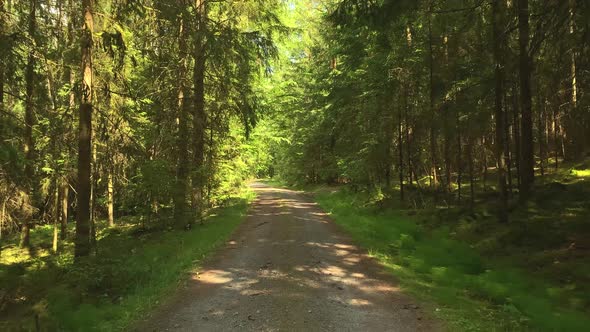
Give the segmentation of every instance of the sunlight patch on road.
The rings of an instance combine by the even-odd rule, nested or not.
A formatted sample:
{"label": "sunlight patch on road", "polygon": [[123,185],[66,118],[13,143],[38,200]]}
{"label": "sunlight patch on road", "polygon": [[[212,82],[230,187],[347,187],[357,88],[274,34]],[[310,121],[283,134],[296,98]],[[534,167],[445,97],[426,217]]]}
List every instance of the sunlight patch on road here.
{"label": "sunlight patch on road", "polygon": [[194,275],[193,280],[197,280],[200,282],[210,284],[225,284],[233,281],[233,273],[227,271],[219,270],[210,270],[195,276]]}
{"label": "sunlight patch on road", "polygon": [[365,306],[372,305],[370,304],[372,303],[365,299],[351,299],[347,301],[349,305],[356,306]]}

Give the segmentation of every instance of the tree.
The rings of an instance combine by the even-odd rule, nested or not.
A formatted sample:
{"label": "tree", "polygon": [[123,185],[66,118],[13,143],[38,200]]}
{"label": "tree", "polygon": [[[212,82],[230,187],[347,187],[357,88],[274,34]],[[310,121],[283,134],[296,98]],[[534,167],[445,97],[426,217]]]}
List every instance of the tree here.
{"label": "tree", "polygon": [[81,50],[81,69],[82,73],[81,90],[81,97],[79,109],[78,148],[78,187],[77,194],[78,200],[77,204],[76,227],[75,256],[80,257],[89,256],[91,248],[90,202],[91,196],[91,160],[92,156],[91,149],[92,125],[93,99],[93,69],[92,65],[93,37],[94,27],[93,10],[94,0],[83,0],[82,5],[84,26],[80,40]]}
{"label": "tree", "polygon": [[534,159],[533,124],[531,85],[531,59],[529,51],[530,36],[529,21],[529,7],[528,0],[518,0],[519,63],[521,124],[520,126],[521,140],[521,159],[520,166],[521,176],[520,189],[521,199],[525,200],[529,198],[534,180],[534,168],[535,164]]}
{"label": "tree", "polygon": [[205,38],[206,34],[207,17],[207,1],[201,0],[195,0],[195,4],[196,21],[194,35],[195,43],[193,52],[194,64],[193,71],[194,101],[193,128],[193,164],[194,168],[192,180],[193,187],[192,200],[192,207],[196,213],[196,217],[200,220],[202,217],[202,207],[205,173],[204,165],[205,157],[205,133],[207,116],[205,110],[205,85],[206,53],[206,42]]}
{"label": "tree", "polygon": [[[26,197],[32,201],[34,196],[34,181],[35,145],[33,135],[33,128],[35,124],[34,103],[34,95],[35,55],[36,23],[36,10],[37,2],[34,0],[29,0],[28,36],[32,42],[32,46],[29,52],[26,70],[26,93],[24,143],[25,165],[25,187]],[[26,211],[23,211],[24,218],[22,228],[21,246],[25,247],[30,245],[30,232],[33,216],[33,209],[25,207]]]}
{"label": "tree", "polygon": [[505,118],[505,109],[503,104],[504,98],[504,74],[505,66],[504,62],[505,52],[505,31],[506,27],[505,22],[505,4],[504,0],[494,0],[492,4],[493,47],[494,51],[495,73],[495,114],[495,153],[497,165],[499,198],[498,213],[499,221],[506,222],[508,218],[508,212],[506,178],[505,143],[505,132],[504,127],[506,123]]}

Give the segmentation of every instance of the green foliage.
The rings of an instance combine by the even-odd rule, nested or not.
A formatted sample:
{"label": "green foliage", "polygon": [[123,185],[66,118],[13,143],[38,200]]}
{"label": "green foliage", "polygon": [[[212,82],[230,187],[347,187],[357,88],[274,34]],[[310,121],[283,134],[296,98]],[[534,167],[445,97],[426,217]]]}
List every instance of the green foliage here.
{"label": "green foliage", "polygon": [[[146,229],[134,224],[127,224],[119,228],[102,230],[99,235],[100,255],[88,258],[79,264],[73,264],[71,243],[67,242],[60,255],[51,255],[43,248],[30,257],[22,250],[12,246],[4,247],[0,261],[0,281],[4,290],[1,306],[6,307],[1,316],[0,329],[5,330],[21,329],[34,330],[36,313],[39,317],[41,329],[76,331],[82,330],[105,331],[127,330],[133,322],[157,305],[162,298],[174,291],[180,281],[185,281],[186,273],[191,273],[208,253],[224,242],[242,219],[253,196],[253,192],[245,192],[233,200],[233,204],[215,211],[215,216],[206,219],[204,226],[196,226],[193,232],[169,230],[161,233],[155,229]],[[31,239],[35,245],[46,243],[51,237],[51,227],[36,228]]]}
{"label": "green foliage", "polygon": [[361,193],[355,194],[345,190],[333,192],[319,191],[316,197],[321,206],[332,214],[333,219],[382,262],[400,279],[405,288],[428,301],[434,301],[439,307],[436,311],[451,324],[463,330],[526,330],[530,329],[549,331],[565,330],[570,331],[583,331],[590,322],[587,315],[578,305],[578,293],[566,292],[567,286],[551,286],[545,281],[521,269],[511,268],[509,262],[497,263],[483,257],[468,244],[454,240],[446,228],[430,230],[419,224],[415,218],[405,216],[399,211],[373,211],[371,207],[360,208],[369,197]]}

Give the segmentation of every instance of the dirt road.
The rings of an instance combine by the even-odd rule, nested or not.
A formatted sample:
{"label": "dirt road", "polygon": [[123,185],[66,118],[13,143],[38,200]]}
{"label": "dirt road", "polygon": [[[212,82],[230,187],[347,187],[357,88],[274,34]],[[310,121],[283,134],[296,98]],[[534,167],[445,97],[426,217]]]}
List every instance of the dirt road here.
{"label": "dirt road", "polygon": [[247,218],[227,244],[206,263],[200,274],[193,276],[186,288],[181,290],[174,299],[162,307],[137,330],[144,331],[220,331],[237,330],[260,331],[427,331],[440,330],[439,324],[427,317],[420,307],[408,296],[400,293],[395,281],[373,260],[351,242],[318,206],[298,192],[273,188],[256,182],[252,187],[259,193]]}

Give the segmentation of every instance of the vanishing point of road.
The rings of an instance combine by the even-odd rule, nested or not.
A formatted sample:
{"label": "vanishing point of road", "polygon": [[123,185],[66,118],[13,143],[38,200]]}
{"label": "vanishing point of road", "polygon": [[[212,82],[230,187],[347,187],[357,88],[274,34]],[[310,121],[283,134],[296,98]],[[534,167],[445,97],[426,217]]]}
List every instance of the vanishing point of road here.
{"label": "vanishing point of road", "polygon": [[138,330],[145,331],[385,331],[441,331],[440,325],[407,295],[402,293],[395,279],[346,236],[317,205],[300,192],[270,187],[261,183],[255,183],[251,185],[257,193],[257,198],[250,208],[247,218],[238,228],[226,245],[216,252],[176,295],[144,322]]}

